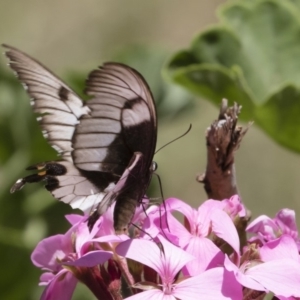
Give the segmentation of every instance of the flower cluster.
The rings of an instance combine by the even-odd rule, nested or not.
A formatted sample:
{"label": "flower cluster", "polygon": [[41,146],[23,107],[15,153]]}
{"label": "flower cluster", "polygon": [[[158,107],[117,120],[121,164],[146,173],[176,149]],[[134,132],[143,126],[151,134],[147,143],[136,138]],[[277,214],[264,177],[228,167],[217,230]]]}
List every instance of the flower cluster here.
{"label": "flower cluster", "polygon": [[[86,217],[75,215],[66,216],[72,226],[66,234],[53,236],[42,240],[32,253],[32,260],[35,265],[45,271],[40,278],[40,284],[45,286],[41,299],[71,299],[75,286],[79,281],[85,284],[93,293],[97,299],[113,300],[118,299],[144,300],[149,299],[181,299],[185,300],[204,299],[263,299],[264,295],[271,293],[278,299],[298,299],[300,295],[300,275],[299,242],[294,213],[286,209],[281,210],[274,219],[262,216],[253,221],[246,229],[253,235],[246,245],[241,246],[235,223],[246,216],[246,212],[237,195],[223,201],[207,200],[197,210],[182,201],[172,198],[168,199],[160,206],[150,206],[147,210],[138,208],[134,220],[137,225],[131,227],[131,237],[114,235],[112,217],[113,207],[97,221],[92,231],[88,230]],[[122,295],[121,276],[127,282],[126,296]],[[173,216],[174,212],[178,212],[184,216],[183,225]]]}

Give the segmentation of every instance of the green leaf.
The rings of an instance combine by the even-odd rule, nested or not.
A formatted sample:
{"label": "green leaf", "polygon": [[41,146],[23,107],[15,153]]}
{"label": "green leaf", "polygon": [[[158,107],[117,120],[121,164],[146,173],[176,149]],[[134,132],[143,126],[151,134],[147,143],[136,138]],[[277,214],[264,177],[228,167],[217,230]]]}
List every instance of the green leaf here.
{"label": "green leaf", "polygon": [[300,152],[300,126],[296,125],[295,120],[299,120],[297,122],[299,125],[300,107],[300,89],[291,85],[284,88],[270,97],[267,102],[256,110],[256,121],[273,139],[295,151]]}
{"label": "green leaf", "polygon": [[231,55],[233,62],[239,65],[242,69],[246,80],[259,103],[264,103],[271,93],[274,93],[282,84],[293,83],[300,86],[300,59],[294,59],[300,56],[300,45],[299,41],[300,33],[299,12],[292,9],[282,1],[267,0],[269,1],[252,1],[252,5],[240,3],[234,5],[226,6],[220,11],[221,20],[235,33],[241,46],[240,51],[234,51]]}
{"label": "green leaf", "polygon": [[204,97],[218,106],[222,98],[228,98],[229,103],[237,102],[243,106],[241,120],[253,120],[277,142],[296,151],[300,151],[300,147],[296,145],[295,135],[297,131],[291,127],[300,127],[300,117],[295,113],[300,111],[300,96],[297,91],[300,87],[300,25],[300,0],[281,1],[277,0],[249,0],[231,2],[223,6],[219,11],[220,25],[212,27],[202,32],[193,40],[189,49],[182,50],[174,54],[166,65],[164,71],[168,78],[200,97]]}
{"label": "green leaf", "polygon": [[246,89],[243,85],[243,79],[236,69],[228,70],[220,66],[205,64],[200,65],[192,65],[186,68],[182,68],[173,74],[173,80],[197,95],[197,94],[208,98],[217,105],[218,105],[223,97],[231,100],[231,104],[235,101],[244,106],[244,108],[241,116],[245,119],[249,119],[253,114],[253,107]]}

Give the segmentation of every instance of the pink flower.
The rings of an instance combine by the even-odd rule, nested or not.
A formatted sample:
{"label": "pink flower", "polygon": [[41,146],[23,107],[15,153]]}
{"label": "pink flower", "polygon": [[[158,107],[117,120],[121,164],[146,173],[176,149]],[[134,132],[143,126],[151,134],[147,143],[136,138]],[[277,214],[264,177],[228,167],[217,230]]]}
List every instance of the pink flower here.
{"label": "pink flower", "polygon": [[[245,287],[258,291],[273,292],[276,296],[289,297],[300,297],[300,270],[299,255],[295,241],[289,235],[284,235],[280,238],[269,242],[259,249],[254,251],[258,251],[258,257],[256,260],[251,253],[251,248],[244,254],[244,258],[240,258],[243,262],[240,266],[234,265],[226,256],[225,263],[225,267],[228,271],[232,271],[237,280]],[[249,257],[253,256],[251,260],[244,259],[248,256]]]}
{"label": "pink flower", "polygon": [[[264,215],[260,216],[251,222],[248,226],[246,230],[249,232],[256,234],[259,239],[262,243],[275,239],[279,238],[283,234],[287,234],[291,236],[296,242],[299,250],[300,250],[300,241],[298,237],[298,233],[296,221],[295,212],[292,210],[286,208],[279,211],[276,215],[274,219],[269,218],[269,217]],[[252,241],[255,237],[251,239]]]}
{"label": "pink flower", "polygon": [[246,210],[240,199],[238,195],[233,195],[231,198],[222,200],[221,203],[224,205],[223,210],[226,211],[231,218],[232,220],[237,216],[241,218],[246,216]]}
{"label": "pink flower", "polygon": [[194,258],[183,250],[173,245],[161,236],[159,237],[163,250],[155,242],[140,239],[128,240],[118,245],[115,251],[120,255],[137,261],[151,268],[157,272],[161,280],[161,284],[151,283],[137,285],[134,287],[143,289],[144,291],[126,299],[134,300],[163,299],[171,300],[180,299],[188,300],[201,299],[211,300],[216,299],[241,299],[241,290],[239,285],[229,273],[227,277],[223,268],[218,267],[204,272],[196,276],[188,278],[181,278],[176,280],[180,271],[185,264]]}
{"label": "pink flower", "polygon": [[68,217],[68,220],[75,223],[67,233],[53,236],[47,238],[38,243],[31,256],[33,264],[45,271],[46,271],[41,277],[40,285],[46,285],[46,287],[41,298],[42,299],[52,300],[57,299],[71,299],[73,292],[78,280],[84,281],[84,272],[89,268],[91,268],[99,264],[102,264],[112,257],[112,253],[107,251],[99,250],[90,251],[91,241],[94,233],[89,232],[85,218],[73,215]]}
{"label": "pink flower", "polygon": [[[181,213],[185,216],[185,227],[175,218],[169,212],[166,217],[155,215],[155,222],[157,227],[159,227],[159,219],[164,221],[162,234],[167,236],[169,240],[195,257],[193,261],[188,262],[183,270],[185,275],[197,275],[207,269],[223,264],[224,258],[224,254],[215,244],[210,238],[212,233],[230,244],[235,251],[239,253],[239,240],[236,229],[230,217],[224,210],[229,204],[222,201],[208,200],[201,205],[197,210],[192,208],[184,202],[178,199],[171,198],[164,201],[168,211],[177,211]],[[167,225],[164,219],[167,219]]]}

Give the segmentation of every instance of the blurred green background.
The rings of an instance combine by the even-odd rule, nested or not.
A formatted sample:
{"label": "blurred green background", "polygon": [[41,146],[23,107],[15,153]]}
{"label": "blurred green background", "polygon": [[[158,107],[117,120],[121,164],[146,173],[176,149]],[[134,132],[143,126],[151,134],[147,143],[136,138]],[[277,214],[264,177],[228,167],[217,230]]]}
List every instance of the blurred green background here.
{"label": "blurred green background", "polygon": [[[180,49],[189,47],[191,39],[208,25],[217,22],[215,14],[216,8],[225,1],[216,0],[204,1],[158,0],[150,1],[128,0],[69,1],[47,0],[43,1],[33,0],[14,1],[0,0],[0,41],[19,48],[39,60],[73,87],[77,91],[81,93],[87,73],[103,62],[114,60],[125,62],[139,70],[146,78],[155,96],[159,112],[159,123],[157,148],[183,133],[192,123],[193,129],[188,135],[159,152],[155,157],[163,184],[165,198],[173,196],[197,206],[206,199],[202,186],[195,181],[196,174],[204,172],[206,163],[205,130],[218,115],[218,109],[206,101],[192,96],[174,84],[166,83],[161,76],[161,69],[172,54]],[[28,186],[18,193],[11,195],[9,189],[16,179],[27,174],[24,169],[33,163],[56,158],[56,152],[44,141],[30,108],[28,97],[20,84],[6,65],[6,60],[3,55],[0,59],[0,251],[1,270],[0,275],[0,299],[37,299],[42,291],[37,285],[41,271],[31,264],[30,254],[40,239],[51,234],[63,233],[68,227],[63,215],[72,211],[69,207],[52,199],[49,193],[40,185]],[[246,136],[236,156],[236,164],[238,185],[244,202],[251,211],[254,217],[260,214],[266,214],[273,216],[281,207],[288,207],[300,212],[300,204],[299,200],[300,184],[299,155],[289,151],[276,144],[254,124]],[[81,286],[76,291],[74,299],[93,299],[85,288]],[[151,197],[160,197],[158,190],[154,188]]]}

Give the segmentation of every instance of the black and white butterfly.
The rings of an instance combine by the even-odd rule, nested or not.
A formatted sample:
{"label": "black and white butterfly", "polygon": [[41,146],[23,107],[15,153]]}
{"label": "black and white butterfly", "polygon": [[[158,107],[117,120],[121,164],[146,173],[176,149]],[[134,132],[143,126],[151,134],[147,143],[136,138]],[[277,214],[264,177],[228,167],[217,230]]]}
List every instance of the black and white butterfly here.
{"label": "black and white butterfly", "polygon": [[37,119],[41,127],[44,136],[53,148],[57,150],[61,156],[61,160],[44,162],[28,168],[30,170],[37,170],[37,173],[17,180],[11,189],[11,193],[19,190],[27,183],[46,181],[46,187],[54,197],[89,214],[93,213],[90,217],[88,225],[92,226],[98,217],[103,214],[112,203],[116,201],[114,213],[114,226],[117,233],[126,231],[136,208],[143,198],[150,181],[153,170],[153,158],[156,144],[157,132],[157,121],[155,105],[150,89],[142,75],[128,66],[118,63],[107,63],[90,73],[86,82],[86,94],[93,98],[84,103],[76,93],[44,66],[24,53],[10,46],[2,45],[7,49],[5,53],[9,60],[9,66],[14,70],[31,98],[31,102],[34,112],[39,114]]}

